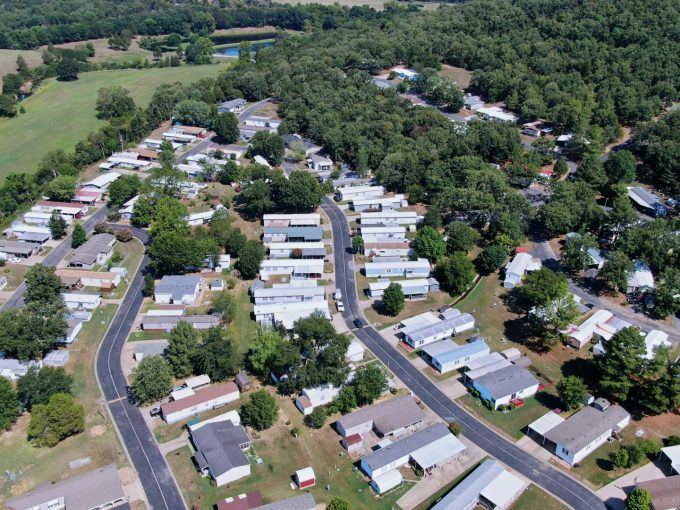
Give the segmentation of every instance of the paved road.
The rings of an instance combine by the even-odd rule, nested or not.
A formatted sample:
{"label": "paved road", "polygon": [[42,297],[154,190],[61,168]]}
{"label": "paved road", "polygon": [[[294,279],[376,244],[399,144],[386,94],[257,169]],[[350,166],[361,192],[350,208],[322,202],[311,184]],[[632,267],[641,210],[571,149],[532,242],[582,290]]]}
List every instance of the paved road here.
{"label": "paved road", "polygon": [[349,227],[344,214],[331,199],[325,197],[322,207],[329,217],[332,226],[335,261],[336,284],[343,293],[346,310],[342,315],[351,330],[410,390],[442,418],[448,422],[456,421],[462,424],[465,436],[486,451],[577,510],[589,510],[604,509],[605,505],[595,494],[572,478],[515,446],[461,408],[444,394],[373,328],[356,329],[353,323],[354,318],[363,318],[359,307],[355,281],[355,271],[349,234]]}
{"label": "paved road", "polygon": [[[139,409],[127,396],[127,381],[123,373],[121,364],[122,350],[143,301],[144,272],[150,260],[145,254],[139,270],[132,278],[129,289],[107,334],[101,343],[96,363],[96,371],[105,399],[143,487],[152,510],[164,509],[171,510],[187,508],[170,470],[158,446]],[[148,240],[148,235],[143,230],[131,228],[135,236],[145,244]]]}
{"label": "paved road", "polygon": [[[71,248],[71,235],[69,235],[57,246],[50,251],[43,262],[44,265],[55,267],[61,261]],[[25,283],[22,283],[16,290],[8,300],[0,309],[3,310],[19,307],[23,305],[24,301],[23,297],[26,289]],[[93,230],[97,223],[106,219],[106,215],[108,211],[107,207],[102,207],[82,224],[87,233]]]}

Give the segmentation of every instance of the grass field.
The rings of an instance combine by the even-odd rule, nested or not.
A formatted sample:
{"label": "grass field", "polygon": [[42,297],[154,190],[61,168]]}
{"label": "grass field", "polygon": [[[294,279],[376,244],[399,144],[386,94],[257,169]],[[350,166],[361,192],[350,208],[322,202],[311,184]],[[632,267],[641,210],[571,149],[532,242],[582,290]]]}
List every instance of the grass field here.
{"label": "grass field", "polygon": [[531,484],[515,502],[511,508],[511,510],[534,510],[538,509],[543,510],[567,510],[568,507],[553,497],[536,486]]}
{"label": "grass field", "polygon": [[96,118],[94,108],[98,91],[102,87],[117,85],[127,88],[139,106],[147,105],[156,87],[161,84],[178,81],[188,83],[210,76],[215,76],[227,66],[221,65],[191,66],[172,68],[111,71],[83,73],[77,81],[68,83],[59,82],[53,79],[47,80],[32,97],[23,102],[26,113],[12,119],[0,119],[0,179],[12,171],[34,173],[42,155],[52,149],[72,150],[74,146],[90,132],[102,126],[106,123]]}
{"label": "grass field", "polygon": [[[106,305],[94,312],[92,320],[85,324],[77,342],[69,347],[70,357],[66,369],[74,378],[73,391],[77,399],[85,408],[85,431],[63,441],[53,448],[35,448],[27,442],[26,435],[29,419],[28,415],[23,415],[12,430],[0,436],[0,474],[0,501],[7,496],[22,493],[41,483],[55,481],[110,463],[120,466],[126,463],[125,457],[112,426],[94,374],[94,367],[97,348],[117,309],[117,305]],[[93,462],[78,469],[69,469],[68,462],[88,456]],[[16,476],[16,481],[11,481],[5,472],[12,473]]]}

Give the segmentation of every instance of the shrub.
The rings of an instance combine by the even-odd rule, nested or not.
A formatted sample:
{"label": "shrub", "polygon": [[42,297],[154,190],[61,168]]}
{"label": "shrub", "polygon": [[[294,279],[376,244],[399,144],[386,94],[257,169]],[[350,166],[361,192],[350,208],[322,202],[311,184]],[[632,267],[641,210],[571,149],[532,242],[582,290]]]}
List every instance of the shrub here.
{"label": "shrub", "polygon": [[132,232],[128,229],[124,229],[116,231],[115,236],[118,241],[123,242],[128,242],[132,240],[133,236]]}
{"label": "shrub", "polygon": [[460,423],[456,422],[451,422],[449,425],[449,429],[451,433],[455,436],[457,436],[461,434],[462,430],[462,426]]}
{"label": "shrub", "polygon": [[614,466],[621,468],[629,467],[630,463],[629,452],[625,448],[621,448],[618,450],[610,453],[609,457]]}
{"label": "shrub", "polygon": [[497,409],[497,410],[501,412],[505,412],[506,410],[506,405],[504,404],[500,404]]}
{"label": "shrub", "polygon": [[317,429],[321,429],[324,425],[327,417],[327,412],[325,408],[319,406],[314,409],[311,414],[307,415],[305,418],[305,422],[309,427]]}

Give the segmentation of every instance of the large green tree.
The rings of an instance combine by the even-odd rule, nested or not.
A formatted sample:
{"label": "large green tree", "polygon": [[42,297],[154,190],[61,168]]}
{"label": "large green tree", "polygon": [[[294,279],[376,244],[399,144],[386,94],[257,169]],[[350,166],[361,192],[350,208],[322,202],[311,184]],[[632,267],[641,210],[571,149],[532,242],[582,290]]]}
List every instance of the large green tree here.
{"label": "large green tree", "polygon": [[202,342],[195,351],[193,357],[194,372],[210,375],[211,380],[220,381],[234,375],[242,368],[243,362],[243,357],[225,329],[217,327],[213,327],[204,332],[202,336]]}
{"label": "large green tree", "polygon": [[24,299],[26,303],[37,302],[44,303],[61,302],[61,279],[57,275],[54,267],[47,266],[42,264],[35,264],[25,273],[26,287],[24,295]]}
{"label": "large green tree", "polygon": [[619,401],[625,401],[629,395],[644,368],[644,357],[646,353],[646,344],[638,329],[630,327],[617,332],[610,340],[603,342],[603,353],[595,357],[595,363],[600,377],[599,384],[602,391]]}
{"label": "large green tree", "polygon": [[387,379],[384,371],[379,364],[368,364],[370,365],[360,367],[355,371],[354,376],[350,384],[353,390],[355,397],[357,406],[363,406],[372,404],[375,401],[387,390],[388,386]]}
{"label": "large green tree", "polygon": [[260,431],[270,428],[276,421],[279,410],[277,399],[265,390],[254,391],[250,396],[249,401],[242,405],[240,409],[240,414],[243,424]]}
{"label": "large green tree", "polygon": [[20,377],[17,383],[17,395],[24,408],[30,411],[33,405],[38,404],[47,404],[52,396],[57,393],[71,393],[73,379],[71,375],[67,374],[62,367],[52,367],[46,366],[39,369],[36,367],[31,367],[24,376]]}
{"label": "large green tree", "polygon": [[0,377],[0,430],[9,430],[16,421],[21,411],[21,405],[14,390],[10,381],[4,377]]}
{"label": "large green tree", "polygon": [[457,295],[463,293],[473,282],[475,275],[475,269],[473,264],[464,253],[456,252],[449,257],[442,260],[437,266],[437,273],[443,286],[453,295]]}
{"label": "large green tree", "polygon": [[169,395],[173,386],[173,380],[172,369],[169,363],[165,359],[158,355],[143,357],[137,367],[133,368],[130,381],[132,393],[140,404],[144,404],[161,400]]}
{"label": "large green tree", "polygon": [[104,87],[99,89],[95,108],[99,119],[108,119],[117,117],[121,117],[135,110],[135,104],[128,90],[119,86],[113,86],[109,87]]}
{"label": "large green tree", "polygon": [[392,316],[398,315],[404,307],[405,301],[404,293],[400,284],[392,281],[383,292],[381,300],[383,309],[386,314]]}
{"label": "large green tree", "polygon": [[85,419],[84,407],[75,401],[72,395],[65,393],[57,393],[51,396],[47,404],[37,404],[33,406],[31,417],[28,428],[28,438],[36,447],[53,447],[66,438],[84,431]]}
{"label": "large green tree", "polygon": [[166,353],[166,358],[171,367],[175,377],[180,378],[191,375],[193,371],[193,364],[192,359],[199,345],[199,334],[188,321],[180,320],[170,332],[168,336],[168,345]]}
{"label": "large green tree", "polygon": [[247,280],[255,278],[255,277],[259,271],[260,265],[266,254],[264,248],[260,242],[253,240],[248,240],[239,251],[238,256],[238,260],[235,267],[240,272],[242,279]]}
{"label": "large green tree", "polygon": [[277,134],[266,131],[259,131],[250,139],[250,153],[254,155],[260,155],[266,159],[271,165],[278,165],[282,162],[285,150],[285,145],[282,138]]}
{"label": "large green tree", "polygon": [[49,199],[54,201],[69,202],[76,192],[77,180],[75,177],[68,175],[59,175],[52,180],[47,186],[46,193]]}
{"label": "large green tree", "polygon": [[110,204],[114,206],[121,206],[126,202],[138,194],[142,186],[141,179],[136,175],[123,175],[111,183],[107,191]]}
{"label": "large green tree", "polygon": [[229,112],[217,114],[214,121],[214,129],[216,133],[221,139],[225,143],[231,144],[237,142],[240,136],[240,133],[238,125],[238,119],[235,114]]}
{"label": "large green tree", "polygon": [[567,376],[560,380],[557,385],[557,391],[560,398],[569,409],[577,408],[580,404],[584,403],[587,393],[587,388],[582,379],[576,376]]}
{"label": "large green tree", "polygon": [[418,257],[426,258],[432,262],[436,261],[440,258],[444,256],[446,249],[446,242],[441,234],[433,228],[428,226],[424,226],[418,230],[413,245],[415,252]]}
{"label": "large green tree", "polygon": [[626,292],[628,284],[628,277],[633,272],[634,268],[633,262],[629,259],[627,255],[621,251],[617,250],[610,253],[598,275],[610,289],[622,292]]}

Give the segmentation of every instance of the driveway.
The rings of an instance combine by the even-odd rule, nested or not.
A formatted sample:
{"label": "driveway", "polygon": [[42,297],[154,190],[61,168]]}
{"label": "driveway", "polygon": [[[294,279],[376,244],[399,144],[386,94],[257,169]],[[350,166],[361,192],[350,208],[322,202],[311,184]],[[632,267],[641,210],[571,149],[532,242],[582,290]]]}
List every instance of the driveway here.
{"label": "driveway", "polygon": [[612,510],[625,510],[625,500],[628,494],[634,487],[636,483],[665,477],[665,473],[653,463],[650,462],[603,487],[595,493],[606,502],[607,507]]}

